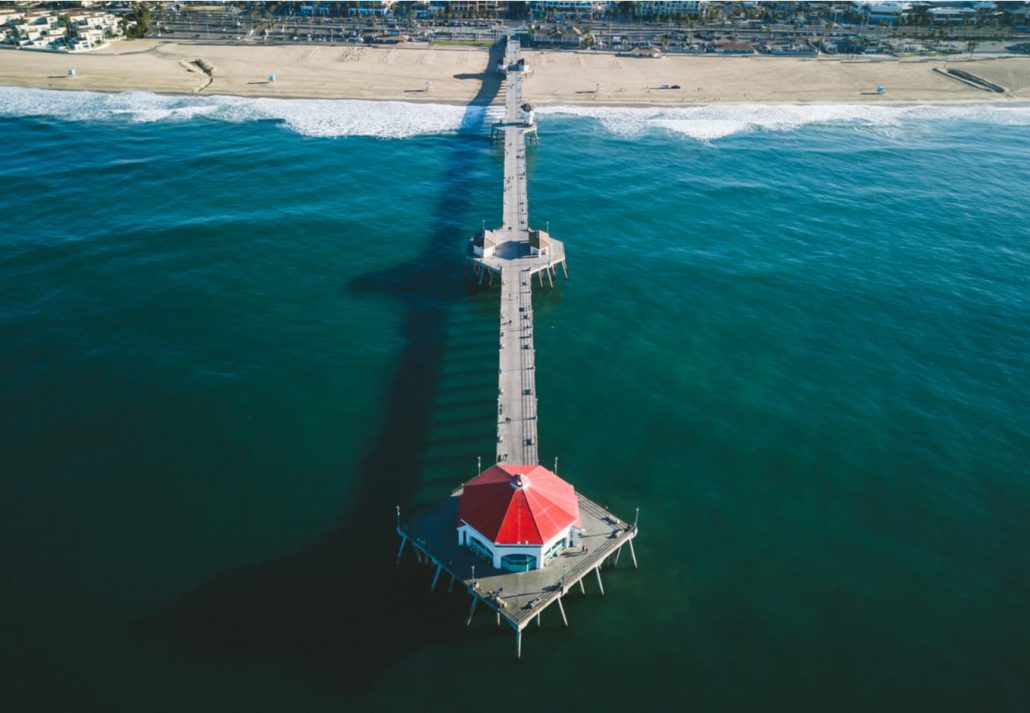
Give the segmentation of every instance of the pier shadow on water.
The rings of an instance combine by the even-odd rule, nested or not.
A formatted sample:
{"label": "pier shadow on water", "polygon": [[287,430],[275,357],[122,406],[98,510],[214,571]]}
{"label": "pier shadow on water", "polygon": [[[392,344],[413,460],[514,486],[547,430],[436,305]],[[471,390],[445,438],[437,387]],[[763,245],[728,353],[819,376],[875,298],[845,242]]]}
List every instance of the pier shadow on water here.
{"label": "pier shadow on water", "polygon": [[[467,601],[458,595],[428,597],[429,570],[410,561],[395,567],[394,505],[403,509],[416,502],[427,468],[454,470],[452,485],[472,475],[474,453],[441,457],[433,452],[434,443],[450,441],[431,434],[433,420],[448,401],[444,380],[444,358],[453,307],[468,300],[470,287],[461,279],[461,241],[476,225],[469,199],[472,178],[468,169],[484,146],[470,136],[484,136],[487,109],[499,92],[501,78],[488,70],[499,62],[502,47],[494,46],[477,95],[468,106],[460,133],[467,135],[451,142],[447,167],[438,184],[440,198],[433,214],[427,217],[428,238],[421,253],[409,262],[356,279],[348,288],[358,294],[388,294],[403,304],[403,351],[383,406],[384,424],[356,469],[354,498],[344,505],[341,526],[307,549],[220,576],[205,583],[139,625],[140,635],[163,641],[188,654],[212,660],[271,662],[337,695],[360,693],[401,659],[423,647],[481,634],[460,625]],[[495,355],[487,336],[481,350],[458,356],[457,365],[470,367],[478,354],[484,368]],[[482,399],[486,436],[491,436],[492,399]],[[481,327],[487,335],[494,335],[494,323],[488,319]],[[478,407],[478,399],[465,396],[458,404]],[[466,464],[455,471],[454,460]]]}

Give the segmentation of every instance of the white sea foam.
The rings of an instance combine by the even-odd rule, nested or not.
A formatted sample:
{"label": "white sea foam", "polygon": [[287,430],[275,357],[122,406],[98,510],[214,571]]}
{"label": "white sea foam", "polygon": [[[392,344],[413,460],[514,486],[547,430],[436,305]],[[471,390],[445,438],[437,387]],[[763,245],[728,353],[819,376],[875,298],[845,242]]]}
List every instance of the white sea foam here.
{"label": "white sea foam", "polygon": [[1030,105],[1008,106],[993,104],[935,105],[847,105],[843,104],[807,105],[720,104],[693,107],[645,108],[574,106],[553,106],[540,108],[537,113],[545,117],[561,115],[591,118],[598,121],[609,131],[617,135],[632,136],[655,130],[670,131],[703,141],[709,141],[736,134],[754,131],[791,131],[810,125],[849,125],[888,129],[945,120],[960,120],[1009,125],[1030,126]]}
{"label": "white sea foam", "polygon": [[0,87],[0,116],[45,116],[71,120],[127,120],[131,122],[184,121],[198,118],[231,122],[276,121],[298,134],[323,137],[346,136],[368,136],[386,138],[401,138],[419,135],[450,133],[478,127],[484,120],[484,115],[493,111],[478,107],[387,101],[251,98],[225,96],[176,96],[142,92],[108,93]]}
{"label": "white sea foam", "polygon": [[[71,120],[122,120],[132,122],[184,121],[200,118],[228,122],[273,121],[298,134],[323,137],[354,136],[397,138],[482,129],[501,117],[501,109],[392,101],[249,98],[226,96],[195,96],[163,95],[146,92],[107,93],[0,87],[0,116],[47,116]],[[848,124],[884,132],[944,120],[964,120],[995,124],[1030,126],[1030,106],[989,104],[942,105],[795,105],[723,104],[696,107],[640,108],[593,106],[542,106],[537,113],[545,123],[548,117],[573,116],[598,120],[605,129],[617,135],[632,136],[655,130],[670,132],[706,142],[750,131],[790,131],[812,125]]]}

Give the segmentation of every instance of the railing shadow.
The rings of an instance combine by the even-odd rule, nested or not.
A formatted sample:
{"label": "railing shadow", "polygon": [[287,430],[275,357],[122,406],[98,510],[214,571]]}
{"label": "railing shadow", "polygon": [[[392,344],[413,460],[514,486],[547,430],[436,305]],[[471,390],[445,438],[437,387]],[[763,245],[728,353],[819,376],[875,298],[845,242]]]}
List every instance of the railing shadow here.
{"label": "railing shadow", "polygon": [[356,293],[387,293],[401,302],[405,311],[402,331],[405,348],[385,400],[385,424],[356,469],[357,486],[341,526],[305,550],[222,575],[199,586],[138,626],[142,635],[165,641],[193,656],[219,659],[276,661],[314,683],[342,694],[359,692],[400,659],[424,646],[478,634],[460,625],[465,602],[458,597],[427,596],[427,570],[410,565],[395,568],[394,505],[406,506],[415,496],[426,459],[430,421],[438,400],[448,317],[453,306],[467,298],[468,287],[461,280],[461,239],[472,230],[469,167],[484,145],[467,137],[483,135],[486,111],[500,90],[501,78],[488,70],[500,61],[502,46],[494,45],[478,93],[467,108],[459,139],[454,141],[446,170],[439,180],[440,201],[427,222],[431,229],[425,247],[415,259],[387,271],[361,276],[349,286]]}

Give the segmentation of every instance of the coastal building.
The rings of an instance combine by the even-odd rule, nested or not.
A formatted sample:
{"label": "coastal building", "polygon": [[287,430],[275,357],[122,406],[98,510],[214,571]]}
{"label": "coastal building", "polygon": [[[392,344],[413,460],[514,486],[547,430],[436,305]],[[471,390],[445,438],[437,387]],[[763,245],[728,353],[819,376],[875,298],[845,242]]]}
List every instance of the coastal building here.
{"label": "coastal building", "polygon": [[608,11],[609,3],[586,0],[532,0],[527,3],[530,16],[536,19],[563,21],[569,21],[586,20],[604,16]]}
{"label": "coastal building", "polygon": [[49,12],[31,12],[25,13],[9,12],[0,14],[0,22],[4,23],[4,37],[0,39],[0,44],[12,45],[22,49],[34,49],[54,51],[76,51],[93,49],[105,45],[107,41],[123,35],[120,18],[112,14],[101,12],[79,13],[59,16]]}
{"label": "coastal building", "polygon": [[24,12],[13,8],[0,8],[0,26],[4,26],[22,19],[25,14]]}
{"label": "coastal building", "polygon": [[51,49],[51,44],[60,41],[66,29],[60,26],[58,17],[48,12],[28,12],[23,14],[17,13],[6,15],[7,43],[22,49]]}
{"label": "coastal building", "polygon": [[362,17],[373,16],[385,16],[390,15],[395,4],[394,0],[362,0],[352,3],[353,6],[348,8],[347,12],[350,17],[358,16]]}
{"label": "coastal building", "polygon": [[299,9],[301,17],[317,17],[328,18],[330,15],[330,7],[323,5],[301,5]]}
{"label": "coastal building", "polygon": [[852,5],[854,11],[862,16],[868,21],[874,23],[884,23],[893,24],[898,23],[903,14],[909,9],[909,4],[900,2],[853,2]]}
{"label": "coastal building", "polygon": [[675,17],[683,15],[699,15],[707,3],[700,0],[680,1],[674,1],[660,2],[639,2],[633,3],[633,14],[637,17]]}
{"label": "coastal building", "polygon": [[106,44],[109,40],[120,38],[124,35],[120,17],[111,14],[98,12],[69,15],[69,44],[74,49],[84,50],[97,48]]}
{"label": "coastal building", "polygon": [[508,13],[508,3],[497,0],[427,0],[415,4],[423,9],[416,9],[416,15],[420,17],[451,16],[472,18],[479,17],[502,17]]}
{"label": "coastal building", "polygon": [[543,466],[497,464],[465,483],[459,501],[457,527],[458,544],[488,559],[495,569],[517,572],[541,569],[567,548],[579,545],[579,503],[573,486]]}
{"label": "coastal building", "polygon": [[975,24],[977,17],[977,10],[971,7],[931,7],[926,12],[930,19],[932,24],[939,25],[950,25]]}
{"label": "coastal building", "polygon": [[438,3],[430,3],[442,7],[453,15],[465,17],[495,17],[499,15],[502,3],[496,0],[457,0],[457,1]]}

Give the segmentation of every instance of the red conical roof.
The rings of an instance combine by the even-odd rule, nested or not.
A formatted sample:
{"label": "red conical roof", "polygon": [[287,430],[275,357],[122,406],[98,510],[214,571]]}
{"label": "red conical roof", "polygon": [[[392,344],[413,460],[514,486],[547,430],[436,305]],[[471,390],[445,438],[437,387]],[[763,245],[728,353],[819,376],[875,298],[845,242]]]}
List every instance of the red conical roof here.
{"label": "red conical roof", "polygon": [[579,524],[578,502],[573,486],[542,466],[496,464],[465,484],[459,503],[458,525],[464,522],[497,544],[525,544],[542,545],[568,527]]}

